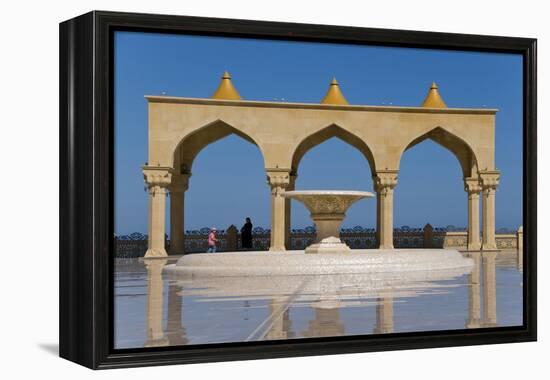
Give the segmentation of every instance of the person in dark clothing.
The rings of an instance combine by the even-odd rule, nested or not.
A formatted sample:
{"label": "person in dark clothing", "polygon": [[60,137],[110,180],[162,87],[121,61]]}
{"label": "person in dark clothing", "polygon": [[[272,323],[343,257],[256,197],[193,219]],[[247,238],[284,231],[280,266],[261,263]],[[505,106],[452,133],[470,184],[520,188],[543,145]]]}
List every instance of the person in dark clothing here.
{"label": "person in dark clothing", "polygon": [[252,247],[252,230],[253,226],[249,217],[247,217],[245,223],[241,229],[241,245],[243,249],[251,249]]}

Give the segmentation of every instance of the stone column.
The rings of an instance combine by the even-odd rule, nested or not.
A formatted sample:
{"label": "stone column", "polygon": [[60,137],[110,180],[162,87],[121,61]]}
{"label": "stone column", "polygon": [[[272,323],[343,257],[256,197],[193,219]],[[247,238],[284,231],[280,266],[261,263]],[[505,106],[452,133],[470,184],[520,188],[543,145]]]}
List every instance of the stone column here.
{"label": "stone column", "polygon": [[377,232],[377,236],[379,236],[379,249],[393,249],[393,190],[397,183],[397,177],[398,171],[390,170],[386,171],[380,171],[376,173],[375,180],[375,190],[377,194],[377,213],[379,221],[376,223],[379,227],[379,232]]}
{"label": "stone column", "polygon": [[499,171],[486,171],[480,174],[483,193],[483,233],[482,250],[497,250],[495,235],[495,195],[496,189],[499,183]]}
{"label": "stone column", "polygon": [[493,327],[497,326],[496,299],[496,271],[495,262],[496,252],[492,251],[482,253],[483,269],[483,327]]}
{"label": "stone column", "polygon": [[171,182],[172,169],[168,167],[155,167],[145,166],[143,169],[144,178],[149,190],[149,209],[148,232],[148,249],[144,257],[160,257],[167,256],[165,245],[165,207],[166,203],[167,189]]}
{"label": "stone column", "polygon": [[188,188],[188,183],[190,174],[181,174],[172,176],[171,186],[169,187],[170,191],[170,254],[176,254],[180,255],[184,254],[184,203],[185,193]]}
{"label": "stone column", "polygon": [[[285,246],[287,250],[291,250],[291,198],[285,198]],[[297,175],[291,173],[289,177],[289,184],[286,190],[295,190],[295,183]]]}
{"label": "stone column", "polygon": [[470,177],[471,178],[464,178],[464,188],[468,195],[468,228],[467,249],[470,251],[477,251],[481,249],[481,245],[479,233],[479,194],[481,190],[479,179]]}
{"label": "stone column", "polygon": [[517,244],[516,242],[518,252],[523,251],[523,226],[520,226],[516,232]]}
{"label": "stone column", "polygon": [[271,189],[271,234],[270,251],[285,251],[285,214],[286,208],[285,199],[283,195],[290,182],[290,170],[272,169],[267,169],[267,181]]}
{"label": "stone column", "polygon": [[480,297],[481,287],[480,280],[481,258],[481,252],[472,252],[471,257],[474,261],[474,266],[469,276],[469,309],[468,318],[465,327],[468,328],[477,328],[481,327],[481,301]]}
{"label": "stone column", "polygon": [[147,308],[146,312],[147,336],[147,340],[144,345],[146,347],[152,347],[167,346],[169,342],[164,333],[163,326],[163,288],[162,271],[167,262],[166,259],[155,260],[146,259],[144,263],[147,270]]}

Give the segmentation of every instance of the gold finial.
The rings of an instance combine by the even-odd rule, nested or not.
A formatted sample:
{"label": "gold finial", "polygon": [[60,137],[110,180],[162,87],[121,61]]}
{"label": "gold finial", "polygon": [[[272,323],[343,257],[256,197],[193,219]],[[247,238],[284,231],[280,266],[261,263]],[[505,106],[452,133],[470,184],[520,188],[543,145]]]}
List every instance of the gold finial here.
{"label": "gold finial", "polygon": [[422,107],[435,108],[447,108],[447,106],[441,97],[439,93],[438,88],[435,82],[432,82],[432,84],[427,95],[422,104]]}
{"label": "gold finial", "polygon": [[221,79],[221,81],[216,92],[212,96],[213,99],[236,100],[240,100],[241,98],[238,92],[232,84],[230,75],[226,70]]}
{"label": "gold finial", "polygon": [[328,104],[345,105],[349,104],[340,89],[336,78],[333,78],[328,89],[327,93],[321,102],[321,104]]}

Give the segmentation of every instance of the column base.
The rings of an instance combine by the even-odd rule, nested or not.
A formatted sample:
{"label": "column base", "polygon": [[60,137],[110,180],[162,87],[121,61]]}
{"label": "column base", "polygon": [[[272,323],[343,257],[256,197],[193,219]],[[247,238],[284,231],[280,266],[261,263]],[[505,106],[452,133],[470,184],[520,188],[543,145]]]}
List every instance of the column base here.
{"label": "column base", "polygon": [[147,258],[164,257],[169,256],[164,248],[151,248],[147,250],[144,257]]}
{"label": "column base", "polygon": [[383,250],[393,250],[394,248],[393,244],[389,245],[380,244],[378,249]]}
{"label": "column base", "polygon": [[494,260],[496,258],[497,252],[501,251],[499,250],[486,250],[482,251],[482,258],[484,261],[490,259]]}
{"label": "column base", "polygon": [[481,249],[482,251],[487,252],[496,252],[501,250],[495,245],[490,245],[488,246],[482,246]]}
{"label": "column base", "polygon": [[466,328],[480,328],[481,326],[481,321],[479,319],[476,319],[472,320],[468,320],[466,324]]}
{"label": "column base", "polygon": [[159,339],[154,339],[146,341],[144,345],[144,347],[162,347],[167,346],[171,343],[170,342],[168,338],[157,338]]}
{"label": "column base", "polygon": [[282,247],[270,247],[269,250],[271,252],[279,252],[286,251],[286,249],[283,245]]}
{"label": "column base", "polygon": [[469,251],[480,251],[481,249],[481,243],[470,243],[472,244],[468,244],[467,249]]}
{"label": "column base", "polygon": [[373,330],[373,334],[382,334],[393,333],[393,329],[389,328],[376,328],[374,329]]}
{"label": "column base", "polygon": [[332,236],[321,240],[321,242],[313,244],[309,246],[305,249],[305,254],[322,254],[326,253],[339,254],[343,254],[348,253],[352,250],[338,238]]}

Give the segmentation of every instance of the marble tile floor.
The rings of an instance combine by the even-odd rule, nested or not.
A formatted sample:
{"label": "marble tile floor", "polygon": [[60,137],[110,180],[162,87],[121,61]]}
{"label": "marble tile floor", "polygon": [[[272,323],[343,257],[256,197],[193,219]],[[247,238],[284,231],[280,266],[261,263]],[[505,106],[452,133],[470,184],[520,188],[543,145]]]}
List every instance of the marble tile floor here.
{"label": "marble tile floor", "polygon": [[115,319],[115,349],[129,348],[217,343],[348,335],[358,335],[522,325],[522,285],[523,271],[515,251],[502,251],[495,256],[473,253],[474,268],[466,274],[436,273],[403,281],[398,276],[348,275],[230,277],[179,279],[164,274],[163,267],[175,262],[177,258],[145,260],[139,259],[118,259],[115,263],[114,315]]}

